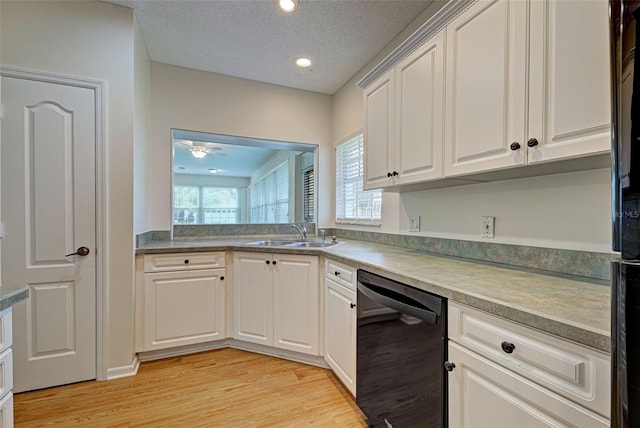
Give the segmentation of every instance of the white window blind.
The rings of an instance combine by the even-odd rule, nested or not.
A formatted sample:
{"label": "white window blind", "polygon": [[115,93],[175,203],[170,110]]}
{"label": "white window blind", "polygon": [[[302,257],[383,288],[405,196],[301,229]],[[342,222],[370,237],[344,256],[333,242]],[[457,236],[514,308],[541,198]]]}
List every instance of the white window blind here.
{"label": "white window blind", "polygon": [[308,169],[302,172],[303,190],[303,213],[305,222],[314,222],[314,181],[315,181],[313,169]]}
{"label": "white window blind", "polygon": [[289,222],[289,173],[288,160],[270,172],[262,177],[249,187],[250,209],[252,223],[285,223]]}
{"label": "white window blind", "polygon": [[363,136],[361,135],[336,147],[336,223],[381,225],[381,197],[382,193],[380,190],[364,191],[363,186],[364,155]]}

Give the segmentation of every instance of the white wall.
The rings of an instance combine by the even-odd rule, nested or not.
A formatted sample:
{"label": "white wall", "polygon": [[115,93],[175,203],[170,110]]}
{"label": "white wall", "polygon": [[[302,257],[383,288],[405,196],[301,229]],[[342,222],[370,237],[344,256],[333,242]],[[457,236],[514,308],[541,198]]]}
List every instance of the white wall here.
{"label": "white wall", "polygon": [[149,226],[149,196],[148,192],[149,182],[149,155],[150,99],[150,62],[147,50],[137,21],[134,18],[134,143],[134,189],[133,187],[134,233],[139,234],[151,230]]}
{"label": "white wall", "polygon": [[[2,267],[1,258],[2,254],[1,249],[2,246],[0,244],[0,288],[2,285],[2,280],[1,282],[2,274]],[[2,64],[2,39],[1,30],[0,33],[0,64]],[[2,3],[0,0],[0,24],[1,26],[2,16]],[[0,145],[1,147],[2,121],[0,118]],[[2,99],[1,92],[1,83],[0,86],[0,100]],[[0,208],[0,218],[2,218],[1,212],[2,214],[1,205]],[[1,182],[0,184],[0,190],[1,188]],[[1,194],[0,196],[0,201],[1,199]],[[2,239],[1,236],[0,239]]]}
{"label": "white wall", "polygon": [[[400,194],[400,233],[408,233],[407,216],[421,215],[421,235],[479,241],[605,252],[610,252],[610,169],[603,169],[463,186],[451,188]],[[480,237],[481,216],[495,216],[495,239],[488,239]]]}
{"label": "white wall", "polygon": [[[421,232],[417,235],[480,241],[480,216],[496,216],[495,238],[484,241],[499,243],[512,243],[535,246],[607,252],[611,252],[610,221],[610,178],[608,169],[515,180],[471,185],[452,188],[398,194],[383,193],[382,226],[378,228],[362,226],[339,226],[345,228],[393,233],[408,234],[407,215],[421,215]],[[347,140],[363,128],[363,105],[362,92],[355,83],[413,32],[437,10],[437,6],[427,9],[399,35],[373,60],[340,89],[332,99],[332,140],[334,145]],[[335,211],[332,207],[332,219]]]}
{"label": "white wall", "polygon": [[168,230],[171,225],[171,208],[170,193],[171,173],[170,162],[171,156],[170,129],[175,128],[230,135],[315,144],[319,145],[319,158],[318,173],[321,178],[318,183],[319,205],[324,208],[318,215],[326,224],[331,221],[330,210],[332,195],[330,164],[333,154],[331,140],[331,96],[246,80],[174,66],[151,62],[151,137],[150,164],[150,198],[151,230]]}
{"label": "white wall", "polygon": [[134,355],[133,296],[133,129],[134,58],[133,15],[131,9],[95,1],[3,1],[1,22],[2,64],[11,66],[103,80],[107,83],[106,155],[107,159],[106,184],[108,188],[106,216],[107,244],[106,285],[108,289],[107,364],[110,368],[125,367],[131,364]]}
{"label": "white wall", "polygon": [[[2,265],[1,261],[2,257],[2,245],[0,245],[0,288],[2,285],[2,280],[1,282],[2,274]],[[0,30],[0,64],[2,64],[2,33]],[[0,24],[1,26],[2,18],[2,1],[0,1]],[[0,120],[0,145],[1,147],[2,121],[2,120]],[[0,86],[0,100],[2,99],[1,90],[1,83]],[[1,205],[0,208],[0,218],[2,218],[2,214]],[[1,188],[1,181],[0,183],[0,190]],[[1,194],[0,196],[0,201],[1,199]],[[0,239],[2,239],[1,236]]]}

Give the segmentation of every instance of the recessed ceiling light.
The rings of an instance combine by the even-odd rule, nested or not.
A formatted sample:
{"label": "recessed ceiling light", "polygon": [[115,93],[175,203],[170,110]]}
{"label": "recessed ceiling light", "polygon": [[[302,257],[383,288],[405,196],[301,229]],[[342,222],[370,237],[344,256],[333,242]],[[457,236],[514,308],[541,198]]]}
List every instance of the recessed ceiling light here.
{"label": "recessed ceiling light", "polygon": [[304,68],[310,67],[312,63],[311,59],[304,57],[300,57],[295,59],[295,62],[297,66]]}
{"label": "recessed ceiling light", "polygon": [[290,13],[294,12],[298,5],[299,1],[300,0],[276,0],[277,3],[279,7],[282,11],[286,13]]}

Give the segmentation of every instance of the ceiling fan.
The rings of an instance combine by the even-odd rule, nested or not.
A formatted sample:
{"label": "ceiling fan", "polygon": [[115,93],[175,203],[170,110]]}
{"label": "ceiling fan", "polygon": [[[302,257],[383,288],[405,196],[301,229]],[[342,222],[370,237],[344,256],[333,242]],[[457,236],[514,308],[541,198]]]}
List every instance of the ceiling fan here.
{"label": "ceiling fan", "polygon": [[176,143],[183,146],[187,148],[195,158],[201,159],[209,154],[219,156],[226,156],[226,153],[222,153],[223,148],[218,146],[213,143],[188,140],[175,140]]}

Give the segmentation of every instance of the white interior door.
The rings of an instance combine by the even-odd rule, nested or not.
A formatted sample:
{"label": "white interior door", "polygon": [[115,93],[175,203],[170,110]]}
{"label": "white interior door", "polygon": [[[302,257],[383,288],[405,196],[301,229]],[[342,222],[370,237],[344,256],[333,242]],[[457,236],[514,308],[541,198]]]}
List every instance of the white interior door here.
{"label": "white interior door", "polygon": [[[94,91],[90,89],[4,76],[1,83],[5,115],[2,124],[1,172],[2,176],[2,212],[5,234],[2,240],[2,280],[5,285],[25,285],[29,287],[30,297],[14,307],[14,355],[15,391],[19,392],[96,378],[95,170],[96,112]],[[80,246],[90,249],[89,255],[64,256],[76,251]]]}

